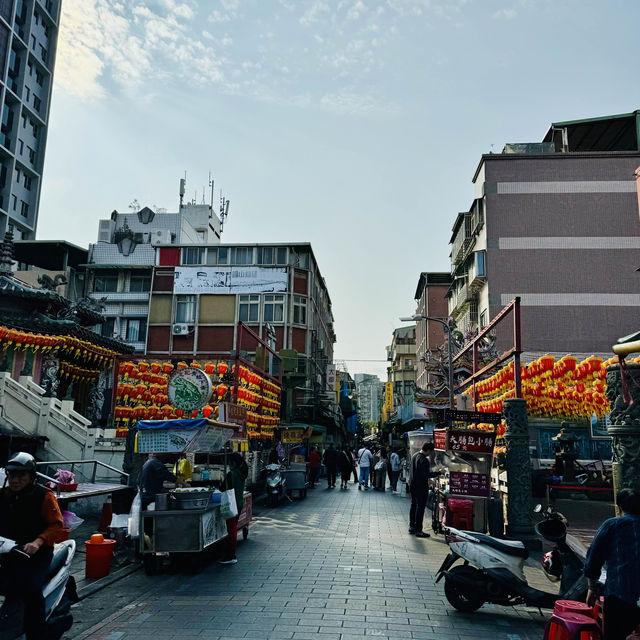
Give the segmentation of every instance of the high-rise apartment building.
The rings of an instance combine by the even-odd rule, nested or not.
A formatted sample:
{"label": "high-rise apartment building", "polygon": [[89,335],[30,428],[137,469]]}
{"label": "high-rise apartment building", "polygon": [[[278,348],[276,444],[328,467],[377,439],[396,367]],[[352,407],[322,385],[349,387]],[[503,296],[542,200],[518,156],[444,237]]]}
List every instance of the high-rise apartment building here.
{"label": "high-rise apartment building", "polygon": [[[449,293],[449,312],[463,333],[485,325],[517,295],[521,300],[522,348],[528,352],[606,353],[617,338],[637,330],[640,277],[638,273],[640,241],[639,197],[640,183],[636,181],[640,160],[640,111],[627,114],[585,120],[553,123],[542,143],[507,144],[502,153],[482,155],[474,177],[475,197],[469,210],[456,216],[451,239],[452,284]],[[498,329],[498,347],[503,350],[513,344],[512,328],[506,323]]]}
{"label": "high-rise apartment building", "polygon": [[384,389],[384,384],[377,376],[370,374],[355,374],[354,377],[358,403],[358,411],[361,421],[367,421],[378,422],[380,417],[380,413]]}
{"label": "high-rise apartment building", "polygon": [[387,369],[389,382],[393,384],[394,407],[399,406],[414,394],[416,382],[416,325],[404,326],[393,331],[392,345],[386,347],[389,365]]}
{"label": "high-rise apartment building", "polygon": [[60,10],[60,0],[0,0],[0,97],[2,101],[2,112],[0,126],[0,234],[11,227],[16,240],[35,238],[50,107]]}

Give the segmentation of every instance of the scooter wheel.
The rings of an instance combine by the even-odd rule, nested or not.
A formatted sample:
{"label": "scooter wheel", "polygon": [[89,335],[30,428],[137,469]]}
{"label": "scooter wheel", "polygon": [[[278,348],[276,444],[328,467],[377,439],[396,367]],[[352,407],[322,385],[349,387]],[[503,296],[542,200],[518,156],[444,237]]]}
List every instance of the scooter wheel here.
{"label": "scooter wheel", "polygon": [[480,594],[476,593],[472,594],[473,586],[468,591],[460,589],[457,584],[458,580],[468,582],[472,585],[480,582],[480,572],[476,569],[470,566],[458,565],[449,571],[454,577],[453,581],[450,577],[445,577],[444,593],[449,603],[456,609],[462,612],[470,613],[476,611],[484,604],[484,600]]}

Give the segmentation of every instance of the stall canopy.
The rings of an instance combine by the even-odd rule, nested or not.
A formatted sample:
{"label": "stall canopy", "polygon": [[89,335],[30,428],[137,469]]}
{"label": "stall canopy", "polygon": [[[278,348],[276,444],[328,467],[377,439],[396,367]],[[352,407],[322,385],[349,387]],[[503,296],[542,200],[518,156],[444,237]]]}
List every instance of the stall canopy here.
{"label": "stall canopy", "polygon": [[147,429],[180,429],[185,430],[200,429],[210,424],[216,424],[204,418],[202,419],[187,419],[165,420],[146,420],[138,422],[138,428],[142,430]]}

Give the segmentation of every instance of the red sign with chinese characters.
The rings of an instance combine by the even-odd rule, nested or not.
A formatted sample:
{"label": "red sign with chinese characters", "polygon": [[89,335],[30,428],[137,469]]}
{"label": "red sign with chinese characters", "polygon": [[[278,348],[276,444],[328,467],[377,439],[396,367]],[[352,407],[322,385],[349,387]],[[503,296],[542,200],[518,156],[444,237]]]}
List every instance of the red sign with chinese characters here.
{"label": "red sign with chinese characters", "polygon": [[435,429],[434,432],[434,448],[437,450],[443,450],[443,451],[447,449],[447,429]]}
{"label": "red sign with chinese characters", "polygon": [[489,477],[487,474],[471,473],[450,471],[449,484],[450,494],[455,495],[461,495],[481,497],[489,497],[490,489]]}
{"label": "red sign with chinese characters", "polygon": [[495,432],[488,432],[477,430],[449,430],[448,433],[447,449],[451,451],[462,451],[478,453],[493,454],[496,436]]}

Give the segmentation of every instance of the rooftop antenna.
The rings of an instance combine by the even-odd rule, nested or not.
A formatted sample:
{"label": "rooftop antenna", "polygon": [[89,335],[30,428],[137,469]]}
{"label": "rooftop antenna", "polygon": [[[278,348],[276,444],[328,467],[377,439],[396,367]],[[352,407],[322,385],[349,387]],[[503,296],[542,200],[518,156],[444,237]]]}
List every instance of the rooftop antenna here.
{"label": "rooftop antenna", "polygon": [[182,209],[186,185],[186,176],[187,174],[185,170],[185,174],[184,178],[181,178],[180,181],[179,194],[180,206]]}
{"label": "rooftop antenna", "polygon": [[220,216],[220,233],[222,233],[223,228],[225,219],[228,215],[229,207],[229,200],[224,198],[223,194],[221,189],[220,194],[220,206],[219,210]]}
{"label": "rooftop antenna", "polygon": [[211,171],[209,171],[209,177],[208,184],[211,190],[210,209],[211,213],[213,211],[214,195],[214,181],[212,177]]}
{"label": "rooftop antenna", "polygon": [[201,204],[204,205],[206,204],[205,199],[205,186],[203,186],[203,191],[202,200]]}

